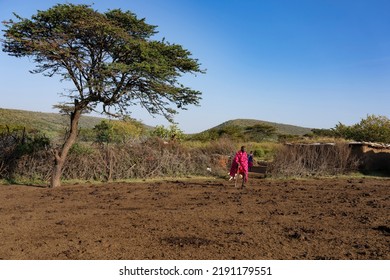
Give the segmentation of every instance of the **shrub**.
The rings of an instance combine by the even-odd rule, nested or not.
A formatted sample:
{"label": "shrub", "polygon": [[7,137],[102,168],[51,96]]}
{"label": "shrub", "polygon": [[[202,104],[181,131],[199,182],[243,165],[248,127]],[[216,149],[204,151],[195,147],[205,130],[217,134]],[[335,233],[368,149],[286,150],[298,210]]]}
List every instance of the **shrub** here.
{"label": "shrub", "polygon": [[362,119],[359,123],[352,126],[347,126],[340,123],[333,129],[336,136],[357,141],[377,142],[386,143],[390,143],[390,120],[384,116],[368,115],[366,119]]}
{"label": "shrub", "polygon": [[175,124],[173,124],[166,128],[162,125],[159,125],[155,127],[155,128],[151,133],[152,136],[155,136],[167,141],[168,140],[183,140],[184,138],[184,132],[178,128],[179,127]]}
{"label": "shrub", "polygon": [[[143,139],[134,139],[125,143],[114,143],[109,145],[80,143],[73,145],[65,164],[62,179],[67,180],[97,180],[101,181],[112,180],[120,180],[134,178],[179,177],[194,175],[211,175],[207,168],[211,168],[213,175],[226,174],[228,157],[235,149],[233,144],[226,140],[217,141],[200,147],[191,148],[180,142],[174,141],[166,142],[156,136]],[[32,150],[12,161],[2,161],[0,165],[0,179],[17,178],[24,182],[30,180],[48,180],[51,173],[53,155],[49,148],[42,150]]]}
{"label": "shrub", "polygon": [[[12,180],[16,175],[20,167],[19,164],[24,161],[22,160],[32,154],[40,154],[49,150],[50,144],[49,139],[38,131],[31,130],[27,130],[24,128],[8,128],[0,130],[0,179],[7,179]],[[22,165],[34,167],[35,162],[33,159],[31,162],[24,163]]]}

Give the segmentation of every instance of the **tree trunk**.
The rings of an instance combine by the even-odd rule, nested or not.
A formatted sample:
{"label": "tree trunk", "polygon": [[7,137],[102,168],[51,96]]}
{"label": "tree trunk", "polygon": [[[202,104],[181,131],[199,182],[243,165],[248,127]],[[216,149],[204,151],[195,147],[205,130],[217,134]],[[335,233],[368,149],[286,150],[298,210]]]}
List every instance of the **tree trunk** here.
{"label": "tree trunk", "polygon": [[69,151],[72,146],[75,142],[77,137],[78,129],[78,125],[82,110],[78,106],[77,100],[75,103],[75,108],[70,117],[70,130],[60,151],[55,149],[54,156],[54,164],[51,177],[50,184],[51,189],[55,187],[61,186],[61,178],[64,164]]}
{"label": "tree trunk", "polygon": [[113,161],[112,151],[111,151],[108,143],[107,142],[106,151],[106,162],[107,178],[107,182],[113,181],[112,180],[113,164],[112,160]]}
{"label": "tree trunk", "polygon": [[55,151],[56,155],[55,156],[54,164],[50,181],[50,186],[51,188],[58,187],[61,185],[61,181],[62,169],[64,164],[64,160],[61,160],[61,158],[59,155],[58,151]]}

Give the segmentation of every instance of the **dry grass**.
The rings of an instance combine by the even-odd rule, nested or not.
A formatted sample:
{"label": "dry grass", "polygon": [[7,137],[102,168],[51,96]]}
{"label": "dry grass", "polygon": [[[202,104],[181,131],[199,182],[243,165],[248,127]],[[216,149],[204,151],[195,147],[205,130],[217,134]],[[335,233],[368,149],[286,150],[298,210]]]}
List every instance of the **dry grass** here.
{"label": "dry grass", "polygon": [[[221,175],[226,173],[229,155],[236,149],[231,142],[223,140],[213,142],[208,145],[197,147],[190,147],[178,142],[165,142],[158,138],[148,138],[146,139],[135,139],[126,143],[104,145],[85,143],[78,143],[71,149],[64,167],[62,180],[80,180],[101,181],[120,180],[142,178],[175,177]],[[23,153],[17,152],[21,144],[17,141],[7,147],[7,153],[0,157],[0,179],[16,182],[40,182],[49,180],[52,168],[53,156],[50,147]]]}
{"label": "dry grass", "polygon": [[304,144],[286,145],[280,148],[277,152],[273,161],[270,165],[268,171],[269,174],[275,177],[295,177],[318,176],[336,175],[356,171],[359,165],[359,160],[351,154],[351,149],[344,143],[340,142],[333,145],[327,145],[323,144],[319,145],[308,145]]}

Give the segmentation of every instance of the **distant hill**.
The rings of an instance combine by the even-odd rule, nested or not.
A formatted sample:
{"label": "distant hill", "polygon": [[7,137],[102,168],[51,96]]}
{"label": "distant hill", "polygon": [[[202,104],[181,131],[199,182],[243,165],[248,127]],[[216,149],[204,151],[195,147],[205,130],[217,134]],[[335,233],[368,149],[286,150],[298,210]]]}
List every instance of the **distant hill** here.
{"label": "distant hill", "polygon": [[[69,117],[58,113],[46,113],[12,109],[6,109],[0,108],[0,126],[8,125],[9,126],[19,126],[26,127],[26,129],[35,129],[44,133],[49,137],[57,136],[59,132],[63,131],[68,127]],[[199,133],[197,134],[201,134],[211,130],[220,129],[226,126],[238,126],[243,128],[259,124],[265,124],[273,126],[277,129],[277,133],[281,134],[296,135],[303,135],[311,132],[311,129],[303,127],[285,124],[276,123],[259,120],[247,119],[237,119],[225,122],[217,126]],[[83,115],[80,120],[79,128],[84,129],[91,129],[96,125],[106,118],[87,116]],[[145,129],[152,129],[152,127],[145,125]]]}
{"label": "distant hill", "polygon": [[[37,130],[43,133],[50,138],[58,136],[60,132],[64,132],[69,126],[70,121],[69,116],[58,113],[47,113],[13,109],[8,109],[0,108],[0,126],[8,125],[10,127],[24,127],[28,130]],[[107,118],[101,117],[97,117],[82,115],[80,119],[79,126],[80,129],[92,129],[103,120],[107,120]],[[143,124],[144,128],[147,130],[153,129],[153,127]]]}
{"label": "distant hill", "polygon": [[[69,116],[62,115],[58,113],[47,113],[10,109],[6,109],[0,108],[0,125],[17,126],[22,126],[27,128],[25,129],[35,129],[40,131],[44,133],[48,136],[53,136],[64,130],[68,125],[69,121]],[[87,116],[82,116],[80,120],[80,128],[86,128],[91,129],[97,124],[101,122],[104,118],[95,117]]]}
{"label": "distant hill", "polygon": [[221,124],[210,129],[208,130],[216,129],[220,129],[224,127],[225,126],[237,126],[242,127],[244,128],[249,126],[253,126],[257,124],[264,124],[272,126],[276,128],[278,134],[295,135],[303,135],[307,134],[311,132],[311,128],[309,128],[285,124],[271,122],[259,120],[249,119],[237,119],[233,120],[227,121]]}

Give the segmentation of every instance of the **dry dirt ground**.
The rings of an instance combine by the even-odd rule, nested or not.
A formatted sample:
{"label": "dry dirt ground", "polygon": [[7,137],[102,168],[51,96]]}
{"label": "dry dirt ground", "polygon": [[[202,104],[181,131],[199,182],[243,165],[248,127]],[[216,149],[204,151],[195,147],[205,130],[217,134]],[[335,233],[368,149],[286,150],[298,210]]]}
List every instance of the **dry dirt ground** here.
{"label": "dry dirt ground", "polygon": [[390,179],[357,178],[349,179],[271,180],[251,177],[246,189],[235,188],[233,183],[220,179],[198,180],[194,179],[154,182],[69,185],[54,189],[14,185],[0,187],[0,259],[113,259],[196,259],[269,259],[273,260],[304,259],[308,260],[325,259],[390,259]]}

